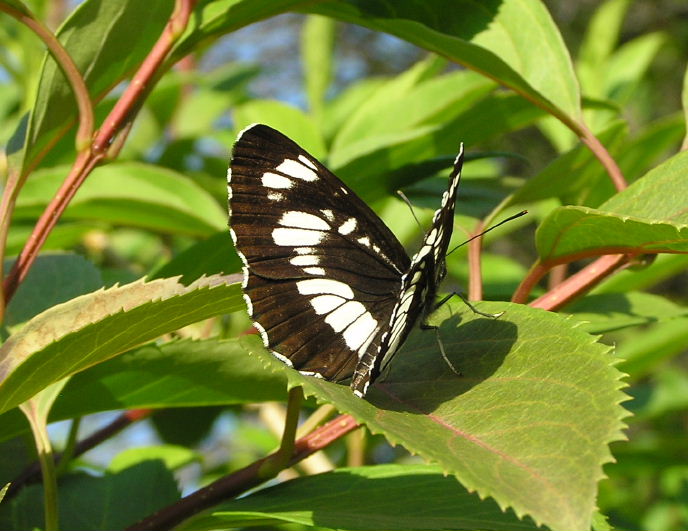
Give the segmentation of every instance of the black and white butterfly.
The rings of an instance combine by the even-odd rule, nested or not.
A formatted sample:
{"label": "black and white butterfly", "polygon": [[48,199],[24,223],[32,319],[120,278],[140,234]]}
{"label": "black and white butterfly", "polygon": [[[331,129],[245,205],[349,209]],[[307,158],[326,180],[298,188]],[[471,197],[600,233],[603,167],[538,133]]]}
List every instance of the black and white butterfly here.
{"label": "black and white butterfly", "polygon": [[463,146],[456,158],[447,191],[418,252],[410,259],[396,237],[374,212],[345,184],[313,157],[286,136],[265,125],[252,125],[240,133],[234,146],[228,177],[230,229],[235,246],[244,264],[243,292],[249,313],[266,346],[280,360],[303,373],[338,382],[350,378],[352,391],[361,398],[401,345],[419,318],[423,320],[434,310],[438,285],[446,274],[445,257],[452,232],[455,205],[463,159]]}

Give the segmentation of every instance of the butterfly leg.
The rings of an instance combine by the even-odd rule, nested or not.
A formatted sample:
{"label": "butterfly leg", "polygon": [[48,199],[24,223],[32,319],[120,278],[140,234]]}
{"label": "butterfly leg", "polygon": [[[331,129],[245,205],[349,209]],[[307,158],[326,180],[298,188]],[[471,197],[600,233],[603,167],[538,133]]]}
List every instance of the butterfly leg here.
{"label": "butterfly leg", "polygon": [[458,296],[468,307],[473,313],[486,317],[495,319],[501,317],[505,313],[504,311],[493,314],[480,311],[462,294],[456,291],[454,291],[447,295],[435,304],[433,311],[436,310],[443,305],[450,299],[454,296]]}
{"label": "butterfly leg", "polygon": [[421,323],[420,328],[423,330],[435,330],[436,338],[442,357],[452,372],[456,374],[457,376],[461,376],[461,374],[455,367],[449,359],[445,351],[441,338],[438,326],[430,325],[426,323]]}

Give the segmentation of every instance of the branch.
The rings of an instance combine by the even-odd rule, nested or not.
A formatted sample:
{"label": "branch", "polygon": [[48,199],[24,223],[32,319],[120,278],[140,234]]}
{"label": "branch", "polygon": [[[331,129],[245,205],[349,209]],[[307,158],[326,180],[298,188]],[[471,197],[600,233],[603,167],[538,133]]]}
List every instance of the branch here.
{"label": "branch", "polygon": [[[275,459],[277,451],[269,456],[255,462],[248,466],[218,480],[131,526],[126,531],[164,531],[172,528],[184,520],[212,506],[237,496],[271,479],[260,475],[265,463]],[[294,453],[286,466],[292,466],[302,460],[325,447],[355,429],[359,426],[351,415],[341,415],[320,428],[296,441]]]}

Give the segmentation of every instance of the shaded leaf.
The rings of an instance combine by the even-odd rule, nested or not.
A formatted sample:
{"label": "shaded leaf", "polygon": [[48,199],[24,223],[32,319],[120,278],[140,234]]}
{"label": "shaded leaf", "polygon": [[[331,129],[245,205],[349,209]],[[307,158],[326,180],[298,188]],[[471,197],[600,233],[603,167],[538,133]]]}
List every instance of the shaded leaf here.
{"label": "shaded leaf", "polygon": [[[84,473],[74,474],[61,478],[58,489],[59,519],[60,529],[76,529],[103,530],[122,529],[178,499],[179,495],[175,480],[171,472],[165,468],[161,460],[143,462],[115,473],[107,473],[101,477],[94,477]],[[0,527],[4,529],[42,529],[44,525],[42,513],[35,508],[43,506],[42,486],[38,485],[31,485],[24,488],[15,498],[0,506]],[[126,493],[127,499],[126,503],[120,503],[122,493]]]}
{"label": "shaded leaf", "polygon": [[[37,259],[29,271],[25,281],[20,285],[6,310],[5,324],[11,329],[54,305],[65,302],[75,297],[95,290],[103,286],[102,278],[98,269],[84,258],[73,254],[41,254]],[[4,271],[9,271],[12,261],[7,260]]]}
{"label": "shaded leaf", "polygon": [[97,291],[55,306],[34,317],[18,332],[10,337],[0,348],[0,411],[5,411],[25,401],[50,384],[148,341],[186,325],[218,314],[235,311],[244,307],[237,283],[232,285],[229,277],[214,276],[200,279],[187,288],[174,279],[158,280],[146,283],[140,281],[120,287]]}
{"label": "shaded leaf", "polygon": [[461,370],[462,377],[452,373],[439,355],[434,334],[419,331],[411,335],[393,361],[388,374],[371,388],[365,401],[356,399],[347,387],[304,376],[286,368],[262,349],[257,339],[246,345],[274,370],[284,371],[292,385],[302,385],[307,395],[315,395],[319,401],[334,403],[340,411],[351,414],[375,433],[383,433],[388,440],[439,464],[443,470],[455,475],[466,488],[494,498],[501,507],[513,507],[518,515],[526,514],[555,530],[588,529],[595,506],[597,483],[603,476],[602,465],[612,459],[607,444],[621,438],[623,410],[619,405],[626,395],[619,391],[621,374],[612,366],[608,348],[557,315],[514,304],[481,303],[479,309],[490,312],[507,310],[500,320],[488,320],[452,305],[443,306],[440,336],[453,364]]}
{"label": "shaded leaf", "polygon": [[223,230],[193,245],[173,258],[150,275],[151,279],[171,277],[181,275],[180,283],[187,284],[204,275],[225,273],[223,274],[235,273],[241,271],[241,262],[237,254],[228,231]]}
{"label": "shaded leaf", "polygon": [[521,521],[510,511],[502,512],[492,500],[480,500],[476,494],[467,492],[454,478],[444,476],[440,468],[432,465],[413,464],[409,465],[381,465],[338,469],[334,471],[295,479],[261,490],[241,499],[231,501],[214,508],[211,513],[195,517],[181,526],[178,530],[210,530],[287,522],[303,526],[349,530],[442,530],[532,530],[539,529],[530,520]]}

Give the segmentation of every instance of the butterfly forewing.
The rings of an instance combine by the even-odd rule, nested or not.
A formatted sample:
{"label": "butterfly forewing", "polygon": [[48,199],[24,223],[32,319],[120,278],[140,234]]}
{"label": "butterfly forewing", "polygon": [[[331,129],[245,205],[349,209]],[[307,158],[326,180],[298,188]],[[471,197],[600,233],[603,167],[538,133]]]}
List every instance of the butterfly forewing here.
{"label": "butterfly forewing", "polygon": [[244,295],[252,318],[261,332],[265,344],[281,359],[303,372],[317,374],[335,382],[350,377],[361,355],[372,348],[376,350],[397,297],[400,277],[409,268],[409,259],[398,240],[363,201],[341,181],[310,155],[282,134],[264,125],[256,125],[244,130],[235,143],[229,177],[230,209],[230,225],[235,244],[245,263]]}
{"label": "butterfly forewing", "polygon": [[374,212],[340,180],[313,157],[284,135],[264,125],[255,125],[243,130],[235,143],[228,179],[231,234],[244,264],[244,296],[249,312],[266,345],[279,359],[302,372],[338,381],[352,377],[351,387],[358,396],[363,396],[381,368],[398,349],[419,317],[428,313],[433,306],[438,284],[444,275],[444,258],[452,231],[454,209],[463,153],[457,157],[447,192],[418,253],[410,260],[400,243]]}

